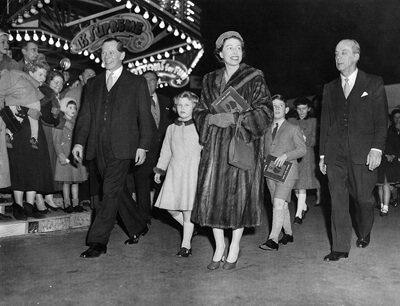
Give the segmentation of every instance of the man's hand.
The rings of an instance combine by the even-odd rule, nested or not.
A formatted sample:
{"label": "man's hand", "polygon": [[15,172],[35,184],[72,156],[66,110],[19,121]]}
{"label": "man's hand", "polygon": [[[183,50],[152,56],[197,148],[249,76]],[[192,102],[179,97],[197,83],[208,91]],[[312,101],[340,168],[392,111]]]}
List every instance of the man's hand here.
{"label": "man's hand", "polygon": [[74,157],[75,161],[79,163],[82,162],[83,154],[83,146],[78,144],[76,144],[73,149],[72,152],[72,153]]}
{"label": "man's hand", "polygon": [[161,175],[157,173],[156,173],[154,177],[155,182],[158,184],[162,183],[161,182],[161,178],[160,180]]}
{"label": "man's hand", "polygon": [[136,152],[135,162],[135,166],[139,166],[139,165],[143,164],[146,158],[146,151],[144,149],[138,148]]}
{"label": "man's hand", "polygon": [[370,150],[369,155],[368,153],[366,165],[368,165],[369,170],[372,171],[378,167],[380,167],[379,166],[381,162],[382,154],[380,151],[374,150]]}
{"label": "man's hand", "polygon": [[60,153],[59,156],[60,164],[64,166],[69,163],[69,161],[66,157],[64,153]]}
{"label": "man's hand", "polygon": [[319,168],[322,174],[323,173],[325,176],[326,174],[326,164],[324,162],[324,158],[321,158],[319,162]]}
{"label": "man's hand", "polygon": [[277,157],[274,163],[277,167],[281,167],[287,159],[287,155],[285,153],[281,155],[282,156]]}

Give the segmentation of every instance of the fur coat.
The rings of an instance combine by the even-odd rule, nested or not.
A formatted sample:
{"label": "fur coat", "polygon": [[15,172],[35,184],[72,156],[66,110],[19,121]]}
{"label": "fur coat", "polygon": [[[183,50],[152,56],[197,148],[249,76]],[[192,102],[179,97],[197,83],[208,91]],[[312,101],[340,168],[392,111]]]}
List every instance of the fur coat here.
{"label": "fur coat", "polygon": [[[237,228],[258,226],[261,222],[261,207],[264,197],[262,166],[263,160],[263,136],[272,120],[272,106],[271,97],[262,72],[245,64],[240,64],[239,68],[224,86],[224,68],[211,72],[204,77],[201,98],[199,105],[193,112],[193,117],[199,132],[200,142],[203,146],[203,150],[199,168],[198,184],[192,216],[192,221],[204,226],[208,226],[216,228]],[[209,119],[212,114],[212,102],[231,85],[251,105],[252,109],[244,112],[241,131],[244,140],[253,144],[254,150],[255,168],[245,171],[228,164],[228,152],[229,144],[235,132],[235,125],[224,128],[209,124]]]}

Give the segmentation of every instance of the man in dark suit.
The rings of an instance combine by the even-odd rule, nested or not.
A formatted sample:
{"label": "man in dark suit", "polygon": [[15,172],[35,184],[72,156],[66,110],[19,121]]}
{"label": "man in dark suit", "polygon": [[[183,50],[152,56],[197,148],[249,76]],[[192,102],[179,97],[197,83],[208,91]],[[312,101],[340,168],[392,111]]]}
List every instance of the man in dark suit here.
{"label": "man in dark suit", "polygon": [[23,71],[24,69],[26,64],[31,63],[38,58],[39,52],[38,54],[39,49],[37,44],[33,42],[24,41],[21,47],[21,51],[23,55],[23,57],[18,63],[19,66],[19,70]]}
{"label": "man in dark suit", "polygon": [[357,247],[364,248],[370,244],[370,233],[373,225],[375,200],[372,193],[377,180],[377,168],[380,164],[386,138],[388,106],[383,82],[381,77],[368,74],[358,69],[357,64],[360,57],[360,46],[355,40],[347,39],[339,42],[335,51],[336,68],[340,71],[340,78],[325,85],[323,95],[320,140],[320,158],[319,166],[322,173],[328,176],[332,207],[331,219],[332,239],[332,246],[331,253],[324,257],[324,261],[336,261],[342,258],[347,258],[350,249],[352,230],[351,218],[349,214],[349,194],[355,200],[358,239],[356,243]]}
{"label": "man in dark suit", "polygon": [[145,161],[142,165],[135,167],[133,171],[137,201],[141,213],[145,218],[148,223],[151,219],[152,205],[150,192],[152,187],[156,188],[155,195],[156,197],[162,184],[154,184],[154,176],[153,169],[157,163],[167,128],[173,122],[176,115],[173,111],[173,105],[170,99],[166,97],[156,93],[158,78],[157,74],[153,71],[146,71],[143,75],[146,79],[150,95],[151,105],[151,111],[154,120],[150,120],[155,133],[150,148]]}
{"label": "man in dark suit", "polygon": [[87,142],[86,156],[89,161],[95,157],[103,180],[103,201],[99,203],[95,218],[88,234],[87,241],[90,248],[81,254],[81,257],[89,258],[96,257],[106,253],[108,240],[115,223],[118,212],[130,237],[124,244],[137,243],[140,235],[146,234],[148,230],[146,222],[137,210],[135,203],[128,191],[126,183],[126,176],[132,159],[138,167],[146,160],[146,151],[150,149],[153,133],[150,123],[152,119],[150,108],[150,101],[147,85],[144,78],[133,74],[123,69],[122,62],[125,56],[123,45],[119,40],[112,38],[103,41],[101,57],[107,71],[87,81],[85,89],[84,100],[77,121],[75,132],[75,145],[72,151],[75,159],[80,162],[83,156],[83,147]]}

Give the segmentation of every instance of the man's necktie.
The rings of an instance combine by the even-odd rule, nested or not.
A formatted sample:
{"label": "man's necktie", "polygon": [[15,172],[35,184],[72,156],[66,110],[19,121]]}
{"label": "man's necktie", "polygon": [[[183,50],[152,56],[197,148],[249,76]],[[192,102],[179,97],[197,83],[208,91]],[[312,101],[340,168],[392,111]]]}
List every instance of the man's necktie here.
{"label": "man's necktie", "polygon": [[347,100],[347,96],[348,97],[350,93],[350,89],[349,80],[348,78],[345,78],[345,82],[343,90],[344,92],[345,97]]}
{"label": "man's necktie", "polygon": [[107,81],[106,86],[108,91],[110,91],[113,85],[113,73],[111,73],[108,78]]}
{"label": "man's necktie", "polygon": [[273,130],[272,135],[272,139],[273,141],[275,137],[279,126],[277,122],[276,125]]}

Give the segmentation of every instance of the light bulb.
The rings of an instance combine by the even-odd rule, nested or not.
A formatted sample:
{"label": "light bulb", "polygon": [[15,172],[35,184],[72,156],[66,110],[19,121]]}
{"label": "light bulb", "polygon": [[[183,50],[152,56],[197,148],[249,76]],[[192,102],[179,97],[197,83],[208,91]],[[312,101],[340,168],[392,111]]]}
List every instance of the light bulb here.
{"label": "light bulb", "polygon": [[98,57],[95,59],[95,63],[100,63],[100,59]]}
{"label": "light bulb", "polygon": [[183,32],[180,37],[183,41],[186,37],[186,36]]}
{"label": "light bulb", "polygon": [[45,42],[46,41],[46,37],[42,31],[41,39],[40,37],[41,41]]}
{"label": "light bulb", "polygon": [[133,5],[132,4],[130,0],[128,0],[126,4],[126,8],[129,9],[131,9]]}
{"label": "light bulb", "polygon": [[179,53],[183,53],[184,51],[184,50],[181,46],[179,49]]}
{"label": "light bulb", "polygon": [[171,32],[173,29],[171,25],[168,25],[167,30],[169,32]]}
{"label": "light bulb", "polygon": [[60,40],[59,38],[55,44],[55,45],[58,49],[61,45]]}
{"label": "light bulb", "polygon": [[170,55],[169,52],[166,51],[164,55],[167,59]]}
{"label": "light bulb", "polygon": [[155,59],[152,55],[150,58],[150,62],[154,62],[155,60]]}
{"label": "light bulb", "polygon": [[154,23],[157,23],[158,20],[155,14],[152,19],[153,24]]}
{"label": "light bulb", "polygon": [[160,55],[159,53],[157,56],[157,60],[158,58],[160,60],[162,57],[161,53]]}
{"label": "light bulb", "polygon": [[89,53],[86,49],[83,53],[84,56],[88,56],[89,54]]}
{"label": "light bulb", "polygon": [[16,39],[17,41],[21,41],[22,39],[22,38],[18,31],[17,32]]}
{"label": "light bulb", "polygon": [[178,29],[175,29],[174,34],[174,36],[178,36],[179,34],[179,33]]}
{"label": "light bulb", "polygon": [[138,62],[137,60],[135,63],[135,66],[139,66],[140,64],[139,60]]}
{"label": "light bulb", "polygon": [[30,37],[27,31],[25,31],[24,40],[26,41],[30,41],[31,38]]}
{"label": "light bulb", "polygon": [[23,23],[23,17],[20,15],[19,14],[17,19],[18,23]]}
{"label": "light bulb", "polygon": [[11,43],[14,39],[15,38],[11,35],[13,34],[9,34],[9,40]]}
{"label": "light bulb", "polygon": [[116,0],[117,4],[118,3],[122,0]]}
{"label": "light bulb", "polygon": [[147,19],[149,18],[149,14],[147,10],[146,10],[143,16],[146,20]]}
{"label": "light bulb", "polygon": [[52,45],[54,44],[54,40],[52,36],[50,36],[50,38],[48,42],[51,46]]}
{"label": "light bulb", "polygon": [[134,10],[134,12],[138,14],[139,12],[140,14],[140,10],[141,11],[139,6],[137,4]]}
{"label": "light bulb", "polygon": [[188,36],[186,40],[186,41],[189,45],[192,41],[190,37]]}
{"label": "light bulb", "polygon": [[44,0],[44,3],[49,4],[50,2],[50,0]]}
{"label": "light bulb", "polygon": [[30,11],[32,14],[36,14],[37,12],[37,11],[34,5],[31,5]]}
{"label": "light bulb", "polygon": [[162,20],[159,25],[159,26],[161,29],[165,28],[165,22]]}
{"label": "light bulb", "polygon": [[187,45],[186,48],[189,52],[192,48],[190,45]]}
{"label": "light bulb", "polygon": [[34,31],[33,38],[34,41],[38,41],[39,40],[39,36],[37,35],[36,31]]}
{"label": "light bulb", "polygon": [[65,41],[65,43],[63,47],[64,50],[68,50],[69,48],[67,41]]}
{"label": "light bulb", "polygon": [[145,64],[148,62],[146,58],[144,58],[143,61],[144,65]]}
{"label": "light bulb", "polygon": [[37,6],[39,9],[43,8],[43,5],[41,1],[40,0],[37,2]]}
{"label": "light bulb", "polygon": [[16,19],[15,21],[13,18],[11,25],[13,26],[11,27],[16,27],[17,25]]}
{"label": "light bulb", "polygon": [[25,19],[26,18],[30,18],[31,17],[28,11],[29,10],[25,10],[23,15]]}

